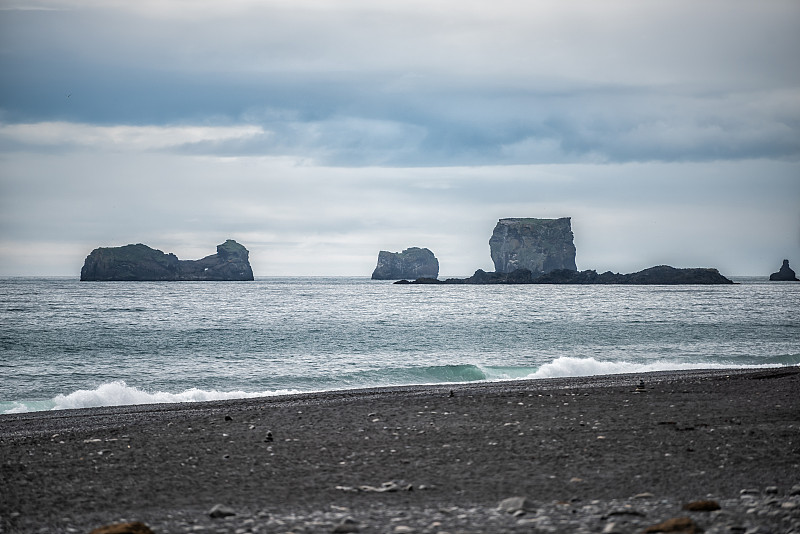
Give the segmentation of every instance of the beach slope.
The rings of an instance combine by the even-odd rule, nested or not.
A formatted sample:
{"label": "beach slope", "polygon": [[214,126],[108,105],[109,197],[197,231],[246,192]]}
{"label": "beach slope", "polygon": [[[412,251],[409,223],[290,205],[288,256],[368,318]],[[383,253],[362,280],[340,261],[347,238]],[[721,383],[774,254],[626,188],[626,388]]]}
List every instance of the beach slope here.
{"label": "beach slope", "polygon": [[[100,525],[141,520],[156,532],[636,532],[681,516],[707,532],[748,532],[762,525],[769,532],[800,532],[800,370],[797,366],[753,371],[697,371],[438,386],[388,388],[206,403],[98,408],[0,416],[0,532],[87,532]],[[714,501],[721,510],[691,511],[682,507],[698,500]],[[236,514],[213,519],[208,513],[217,504]],[[508,497],[525,497],[515,503],[498,504]]]}

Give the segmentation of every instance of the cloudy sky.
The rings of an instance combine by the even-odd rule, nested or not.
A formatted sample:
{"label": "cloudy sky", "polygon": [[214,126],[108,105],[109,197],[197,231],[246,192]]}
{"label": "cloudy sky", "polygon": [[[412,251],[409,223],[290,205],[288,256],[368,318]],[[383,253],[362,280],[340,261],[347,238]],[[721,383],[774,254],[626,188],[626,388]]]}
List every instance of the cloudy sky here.
{"label": "cloudy sky", "polygon": [[255,275],[370,275],[379,251],[428,246],[439,257],[442,275],[468,275],[478,268],[493,270],[487,243],[498,217],[572,217],[579,268],[628,272],[663,263],[681,267],[714,266],[727,275],[770,274],[787,258],[800,270],[800,4],[795,0],[551,1],[397,0],[0,0],[0,275],[76,275],[92,248],[142,242],[189,260],[211,254],[224,239],[233,238],[248,247]]}

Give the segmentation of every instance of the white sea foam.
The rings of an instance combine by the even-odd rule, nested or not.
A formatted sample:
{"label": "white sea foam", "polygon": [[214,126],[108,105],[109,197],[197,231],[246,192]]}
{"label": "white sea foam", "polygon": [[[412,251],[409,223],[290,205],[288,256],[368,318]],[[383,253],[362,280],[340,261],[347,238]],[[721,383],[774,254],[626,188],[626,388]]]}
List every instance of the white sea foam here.
{"label": "white sea foam", "polygon": [[282,390],[257,392],[235,391],[204,390],[197,388],[192,388],[179,393],[157,392],[148,392],[135,387],[129,386],[123,381],[112,381],[90,390],[78,390],[68,394],[60,394],[49,401],[13,402],[11,406],[2,412],[6,414],[21,413],[51,409],[56,410],[96,407],[167,403],[197,402],[206,401],[251,398],[288,394],[298,394],[300,390]]}
{"label": "white sea foam", "polygon": [[38,411],[33,407],[17,401],[13,401],[10,408],[5,409],[2,413],[5,414],[11,414],[26,413],[30,411]]}
{"label": "white sea foam", "polygon": [[54,398],[55,403],[54,410],[103,406],[114,406],[143,404],[166,403],[196,402],[218,400],[237,399],[299,393],[299,390],[289,390],[258,392],[206,390],[192,388],[179,393],[157,392],[150,393],[137,388],[129,386],[123,381],[115,381],[104,384],[93,390],[79,390],[67,395],[59,395]]}
{"label": "white sea foam", "polygon": [[666,360],[648,363],[638,363],[626,361],[600,361],[593,358],[561,357],[541,366],[538,370],[531,374],[526,378],[548,378],[605,375],[631,373],[641,373],[661,371],[674,371],[700,369],[729,369],[733,368],[750,369],[780,367],[776,364],[752,365],[729,365],[717,363],[690,363],[670,361]]}
{"label": "white sea foam", "polygon": [[[497,381],[573,377],[702,369],[754,369],[782,367],[779,363],[755,365],[732,365],[717,363],[689,363],[664,360],[650,363],[638,363],[627,361],[601,361],[594,358],[561,357],[542,365],[537,369],[529,367],[489,367],[470,365],[418,368],[405,369],[403,376],[385,383],[349,384],[332,382],[317,391],[386,385],[399,385],[465,383],[480,381]],[[9,414],[48,410],[57,410],[109,406],[193,402],[250,398],[298,394],[302,390],[290,389],[256,392],[207,390],[192,388],[178,393],[160,392],[150,392],[128,385],[123,381],[113,381],[92,389],[78,390],[65,395],[61,394],[49,400],[27,401],[16,401],[0,403],[0,413]]]}

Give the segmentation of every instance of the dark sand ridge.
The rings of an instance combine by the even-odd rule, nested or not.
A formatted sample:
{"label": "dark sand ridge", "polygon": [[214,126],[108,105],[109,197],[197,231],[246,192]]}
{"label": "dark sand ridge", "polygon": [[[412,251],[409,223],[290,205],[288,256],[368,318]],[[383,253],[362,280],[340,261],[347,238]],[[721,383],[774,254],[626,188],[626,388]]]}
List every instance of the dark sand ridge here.
{"label": "dark sand ridge", "polygon": [[[336,511],[359,520],[361,532],[391,532],[399,517],[420,525],[433,510],[473,510],[472,530],[433,525],[426,532],[486,531],[476,510],[495,509],[501,499],[521,495],[539,503],[555,503],[579,513],[588,502],[612,503],[644,492],[667,508],[640,520],[652,523],[680,514],[679,504],[698,499],[738,500],[742,489],[774,487],[780,497],[800,482],[800,367],[752,371],[691,371],[440,386],[385,388],[218,402],[99,408],[0,416],[0,532],[81,532],[123,519],[146,521],[156,532],[197,531],[281,532],[258,526],[270,517],[302,517]],[[218,502],[233,508],[244,524],[209,519],[205,513]],[[415,490],[394,492],[350,491],[364,485],[374,486],[401,479]],[[503,530],[495,525],[494,531],[531,532],[509,515]],[[786,504],[781,521],[800,521],[800,509]],[[319,521],[306,527],[309,532],[331,532],[331,526]],[[642,378],[645,392],[634,391]]]}

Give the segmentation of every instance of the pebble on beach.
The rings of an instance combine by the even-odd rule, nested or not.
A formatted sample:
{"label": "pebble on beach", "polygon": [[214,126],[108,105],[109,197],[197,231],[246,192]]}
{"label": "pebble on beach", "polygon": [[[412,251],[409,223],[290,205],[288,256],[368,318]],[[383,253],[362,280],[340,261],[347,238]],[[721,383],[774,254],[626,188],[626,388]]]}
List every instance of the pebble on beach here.
{"label": "pebble on beach", "polygon": [[358,522],[353,519],[348,517],[344,519],[331,531],[335,534],[342,534],[357,533],[360,531]]}
{"label": "pebble on beach", "polygon": [[208,513],[208,516],[212,518],[222,518],[236,515],[236,512],[231,508],[222,504],[215,504]]}
{"label": "pebble on beach", "polygon": [[501,501],[498,506],[499,510],[511,514],[519,512],[530,512],[536,510],[535,504],[525,497],[518,496],[516,497],[510,497]]}
{"label": "pebble on beach", "polygon": [[120,523],[102,526],[94,529],[89,534],[155,534],[146,524],[137,521],[137,522]]}
{"label": "pebble on beach", "polygon": [[698,526],[690,517],[679,517],[670,519],[658,524],[648,527],[643,531],[646,533],[666,533],[673,532],[677,533],[696,534],[703,532],[703,529]]}
{"label": "pebble on beach", "polygon": [[719,503],[713,500],[699,500],[690,502],[684,505],[683,509],[690,511],[706,511],[708,512],[713,511],[720,510],[720,506]]}

